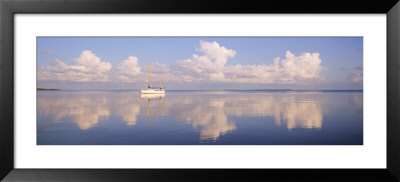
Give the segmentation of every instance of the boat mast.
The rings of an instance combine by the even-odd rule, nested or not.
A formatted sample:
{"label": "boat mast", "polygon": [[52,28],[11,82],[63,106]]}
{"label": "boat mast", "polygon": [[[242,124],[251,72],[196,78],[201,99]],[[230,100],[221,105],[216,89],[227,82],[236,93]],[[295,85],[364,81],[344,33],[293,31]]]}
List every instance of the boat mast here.
{"label": "boat mast", "polygon": [[162,87],[161,83],[162,77],[160,77],[160,89],[162,89]]}
{"label": "boat mast", "polygon": [[151,86],[151,82],[150,84],[151,80],[150,82],[151,78],[151,64],[149,64],[149,68],[148,81],[148,87],[150,90]]}

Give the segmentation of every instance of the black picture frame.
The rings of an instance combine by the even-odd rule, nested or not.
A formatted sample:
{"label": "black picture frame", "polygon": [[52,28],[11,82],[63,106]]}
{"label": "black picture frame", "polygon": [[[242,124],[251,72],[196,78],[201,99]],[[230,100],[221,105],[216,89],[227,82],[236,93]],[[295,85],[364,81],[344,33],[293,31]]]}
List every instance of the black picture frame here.
{"label": "black picture frame", "polygon": [[[396,0],[379,1],[375,0],[304,0],[300,1],[288,0],[222,0],[218,1],[206,0],[189,1],[185,0],[82,0],[0,0],[0,83],[1,87],[0,94],[1,103],[0,116],[0,179],[7,181],[163,181],[167,180],[176,181],[226,181],[232,179],[248,181],[253,180],[292,181],[400,181],[400,155],[399,144],[400,140],[399,109],[400,45],[400,18],[400,3]],[[103,13],[199,13],[236,13],[240,14],[257,13],[315,13],[317,17],[319,13],[379,13],[387,15],[387,169],[381,169],[14,169],[14,162],[14,18],[14,14],[30,14],[32,13],[66,13],[70,14]]]}

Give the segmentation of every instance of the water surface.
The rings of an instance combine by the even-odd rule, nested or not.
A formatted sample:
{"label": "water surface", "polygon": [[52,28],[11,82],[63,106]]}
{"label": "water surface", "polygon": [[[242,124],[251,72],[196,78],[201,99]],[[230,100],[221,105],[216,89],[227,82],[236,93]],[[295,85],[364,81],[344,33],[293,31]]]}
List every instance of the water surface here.
{"label": "water surface", "polygon": [[141,95],[136,91],[37,91],[37,145],[200,145],[306,145],[310,144],[323,145],[363,145],[363,91],[169,91],[164,95]]}

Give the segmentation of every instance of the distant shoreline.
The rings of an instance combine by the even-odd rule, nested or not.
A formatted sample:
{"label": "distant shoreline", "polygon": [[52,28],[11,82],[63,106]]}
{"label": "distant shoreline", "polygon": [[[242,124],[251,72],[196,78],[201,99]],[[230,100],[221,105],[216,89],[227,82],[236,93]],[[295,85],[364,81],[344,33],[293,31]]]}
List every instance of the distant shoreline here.
{"label": "distant shoreline", "polygon": [[294,91],[291,89],[224,89],[224,91]]}
{"label": "distant shoreline", "polygon": [[[246,90],[236,89],[226,89],[224,90],[166,90],[167,92],[170,91],[174,92],[175,91],[224,91],[243,92],[247,91],[250,92],[291,92],[289,91],[296,92],[317,91],[324,92],[363,92],[363,90],[321,90],[303,90],[285,89],[250,89]],[[134,89],[128,90],[129,89],[113,90],[68,90],[64,89],[61,91],[139,91],[138,89]],[[36,90],[61,90],[59,89],[47,89],[39,88]]]}
{"label": "distant shoreline", "polygon": [[55,89],[49,88],[51,89],[47,88],[37,88],[37,90],[52,90],[56,91],[57,90],[61,90],[59,89]]}

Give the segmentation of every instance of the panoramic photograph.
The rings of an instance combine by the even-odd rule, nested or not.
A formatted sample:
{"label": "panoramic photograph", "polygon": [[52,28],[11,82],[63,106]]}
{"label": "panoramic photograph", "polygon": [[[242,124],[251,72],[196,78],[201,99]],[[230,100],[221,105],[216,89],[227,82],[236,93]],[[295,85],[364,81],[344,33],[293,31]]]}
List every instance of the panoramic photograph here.
{"label": "panoramic photograph", "polygon": [[36,38],[37,80],[36,110],[37,116],[36,145],[363,145],[363,37],[186,37],[43,37]]}

